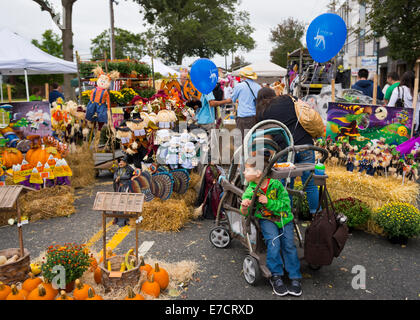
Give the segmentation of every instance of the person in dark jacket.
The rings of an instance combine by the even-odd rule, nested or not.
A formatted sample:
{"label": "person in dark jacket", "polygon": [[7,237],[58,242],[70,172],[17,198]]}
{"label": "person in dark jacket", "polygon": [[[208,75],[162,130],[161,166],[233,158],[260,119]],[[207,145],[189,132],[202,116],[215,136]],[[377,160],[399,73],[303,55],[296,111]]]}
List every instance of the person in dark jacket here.
{"label": "person in dark jacket", "polygon": [[57,83],[53,83],[52,88],[54,89],[50,92],[49,97],[49,102],[52,103],[58,99],[58,98],[62,98],[64,102],[64,96],[62,92],[61,93],[62,88]]}
{"label": "person in dark jacket", "polygon": [[[358,78],[357,76],[358,81],[352,86],[352,89],[358,90],[362,92],[366,95],[372,98],[373,94],[374,84],[372,80],[367,80],[369,76],[369,71],[366,69],[360,69],[358,72]],[[377,99],[382,100],[383,100],[384,96],[380,86],[378,86],[377,91]]]}

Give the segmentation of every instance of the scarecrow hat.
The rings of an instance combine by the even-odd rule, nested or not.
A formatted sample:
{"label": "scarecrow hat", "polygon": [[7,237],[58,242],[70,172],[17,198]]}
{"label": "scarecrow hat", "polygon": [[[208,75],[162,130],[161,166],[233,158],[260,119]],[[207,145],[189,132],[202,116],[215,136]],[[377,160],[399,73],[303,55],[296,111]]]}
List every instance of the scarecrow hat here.
{"label": "scarecrow hat", "polygon": [[257,74],[253,71],[252,67],[251,67],[247,66],[249,67],[244,67],[244,68],[240,70],[239,74],[242,78],[243,77],[250,79],[255,80],[258,78]]}

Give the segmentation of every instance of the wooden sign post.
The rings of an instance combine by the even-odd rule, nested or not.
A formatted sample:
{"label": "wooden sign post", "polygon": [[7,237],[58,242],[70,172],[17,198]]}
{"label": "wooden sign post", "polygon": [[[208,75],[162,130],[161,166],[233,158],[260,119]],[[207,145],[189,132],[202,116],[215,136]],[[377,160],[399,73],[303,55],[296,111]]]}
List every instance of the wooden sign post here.
{"label": "wooden sign post", "polygon": [[331,101],[334,102],[335,102],[335,79],[332,79],[331,82],[331,86],[332,94]]}
{"label": "wooden sign post", "polygon": [[374,75],[374,79],[373,96],[373,100],[372,104],[375,105],[377,104],[377,96],[378,80],[378,75],[376,74]]}
{"label": "wooden sign post", "polygon": [[12,102],[12,98],[11,85],[8,84],[7,87],[8,100],[10,104]]}
{"label": "wooden sign post", "polygon": [[49,84],[47,83],[45,83],[45,97],[46,101],[49,101]]}

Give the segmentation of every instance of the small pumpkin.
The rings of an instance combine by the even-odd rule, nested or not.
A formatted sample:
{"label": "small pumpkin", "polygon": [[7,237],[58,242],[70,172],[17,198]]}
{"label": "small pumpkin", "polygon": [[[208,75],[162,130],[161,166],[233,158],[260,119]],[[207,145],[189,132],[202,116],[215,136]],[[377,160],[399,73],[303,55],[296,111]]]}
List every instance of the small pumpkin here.
{"label": "small pumpkin", "polygon": [[77,279],[75,282],[75,288],[73,294],[75,300],[86,300],[87,296],[88,298],[88,293],[89,289],[92,289],[93,291],[93,293],[95,293],[93,289],[89,285],[81,283],[80,279]]}
{"label": "small pumpkin", "polygon": [[104,299],[100,296],[95,294],[94,289],[90,287],[88,290],[88,295],[86,299],[84,300],[102,300]]}
{"label": "small pumpkin", "polygon": [[43,284],[41,282],[38,287],[30,292],[28,296],[27,300],[54,300],[54,296],[53,298],[47,291]]}
{"label": "small pumpkin", "polygon": [[26,298],[27,292],[23,290],[18,290],[15,284],[11,286],[11,291],[7,297],[6,300],[26,300]]}
{"label": "small pumpkin", "polygon": [[23,156],[21,152],[18,149],[14,148],[8,148],[3,152],[2,161],[3,165],[7,168],[11,168],[14,165],[20,164],[23,160]]}
{"label": "small pumpkin", "polygon": [[7,296],[11,293],[12,290],[11,290],[10,286],[6,285],[2,282],[0,282],[0,300],[6,300]]}
{"label": "small pumpkin", "polygon": [[39,277],[35,277],[33,273],[29,273],[29,278],[24,281],[22,285],[22,289],[26,290],[29,293],[36,288],[42,283],[42,281]]}
{"label": "small pumpkin", "polygon": [[96,284],[100,284],[102,281],[102,272],[101,268],[97,267],[94,271],[94,280]]}
{"label": "small pumpkin", "polygon": [[169,283],[169,277],[168,272],[164,269],[159,267],[158,263],[155,264],[155,269],[151,271],[151,275],[154,275],[154,278],[156,282],[158,282],[162,291],[166,289],[168,287]]}
{"label": "small pumpkin", "polygon": [[151,278],[144,282],[141,288],[141,291],[146,294],[152,296],[156,298],[159,297],[161,288],[158,282],[154,281],[154,275],[151,275]]}
{"label": "small pumpkin", "polygon": [[98,267],[98,263],[96,259],[97,258],[92,257],[91,259],[90,266],[89,270],[93,272]]}
{"label": "small pumpkin", "polygon": [[145,272],[146,270],[148,276],[150,273],[153,269],[151,265],[147,264],[145,264],[143,257],[140,257],[140,268],[139,266],[140,272],[144,270]]}
{"label": "small pumpkin", "polygon": [[145,298],[140,294],[135,294],[135,293],[131,287],[127,287],[127,297],[123,300],[145,300]]}
{"label": "small pumpkin", "polygon": [[59,291],[59,290],[54,288],[52,284],[49,280],[44,280],[44,282],[42,283],[47,293],[47,295],[50,299],[48,300],[54,300],[54,298],[58,295]]}
{"label": "small pumpkin", "polygon": [[60,293],[60,296],[55,299],[57,300],[74,300],[74,298],[68,296],[64,290],[63,289]]}

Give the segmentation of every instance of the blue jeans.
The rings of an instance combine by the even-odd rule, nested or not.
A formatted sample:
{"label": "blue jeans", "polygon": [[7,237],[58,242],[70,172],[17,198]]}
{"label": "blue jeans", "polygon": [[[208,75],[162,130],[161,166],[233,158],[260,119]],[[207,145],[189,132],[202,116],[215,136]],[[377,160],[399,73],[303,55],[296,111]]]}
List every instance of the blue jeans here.
{"label": "blue jeans", "polygon": [[[279,229],[275,223],[266,219],[260,219],[259,222],[263,236],[267,246],[267,253],[266,264],[273,276],[284,276],[284,266],[288,274],[290,279],[301,279],[302,277],[300,271],[300,262],[297,254],[297,250],[294,241],[294,228],[293,221],[284,226],[283,229]],[[283,254],[283,259],[281,254],[281,253]],[[284,257],[284,263],[282,262]]]}
{"label": "blue jeans", "polygon": [[[314,183],[313,177],[304,190],[306,192],[309,208],[311,214],[315,214],[318,208],[319,200],[319,191],[318,187]],[[315,163],[315,154],[313,150],[308,150],[302,152],[296,153],[295,159],[295,163]],[[302,182],[303,186],[309,177],[311,173],[310,171],[304,171],[301,178]],[[291,178],[291,181],[289,186],[292,190],[294,188],[294,184],[295,178]],[[291,206],[293,206],[292,196],[290,196]]]}

